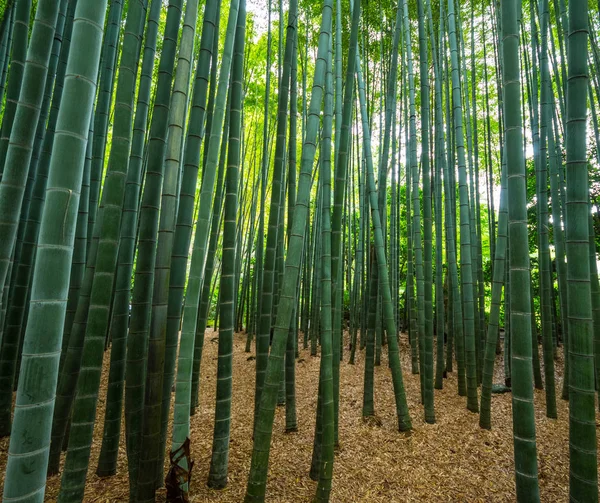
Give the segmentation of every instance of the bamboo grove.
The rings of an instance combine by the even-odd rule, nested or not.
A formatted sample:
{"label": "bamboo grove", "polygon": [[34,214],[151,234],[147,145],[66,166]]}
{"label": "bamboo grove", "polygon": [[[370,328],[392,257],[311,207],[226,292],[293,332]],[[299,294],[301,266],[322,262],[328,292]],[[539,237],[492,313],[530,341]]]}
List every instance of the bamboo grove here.
{"label": "bamboo grove", "polygon": [[[61,472],[60,503],[82,502],[90,469],[105,478],[128,469],[130,502],[155,501],[157,490],[166,485],[168,502],[188,501],[196,483],[220,490],[227,485],[235,376],[231,367],[235,339],[242,337],[256,374],[255,394],[244,399],[254,411],[253,444],[245,502],[261,502],[267,498],[269,455],[277,407],[284,407],[286,433],[299,429],[296,389],[295,367],[301,351],[321,357],[312,463],[304,468],[315,482],[314,501],[330,499],[337,446],[345,440],[339,430],[340,366],[364,362],[362,417],[376,415],[375,366],[389,366],[399,433],[436,421],[435,397],[450,372],[457,374],[457,393],[485,430],[491,428],[491,394],[501,388],[512,393],[516,496],[519,502],[540,501],[533,390],[544,388],[546,417],[557,418],[557,400],[569,400],[570,500],[598,501],[596,392],[600,393],[600,289],[597,266],[600,190],[600,7],[585,0],[326,0],[319,2],[289,0],[7,0],[0,2],[0,95],[2,99],[0,142],[0,435],[10,437],[3,502],[43,502],[47,476]],[[218,329],[215,418],[208,480],[191,479],[196,447],[189,423],[198,406],[205,330]],[[402,375],[419,373],[422,410],[409,409]],[[94,427],[102,429],[100,460],[90,467]],[[127,468],[117,464],[121,436],[126,441]],[[96,417],[100,393],[107,393],[104,417]],[[108,368],[106,391],[101,391],[102,367]]]}

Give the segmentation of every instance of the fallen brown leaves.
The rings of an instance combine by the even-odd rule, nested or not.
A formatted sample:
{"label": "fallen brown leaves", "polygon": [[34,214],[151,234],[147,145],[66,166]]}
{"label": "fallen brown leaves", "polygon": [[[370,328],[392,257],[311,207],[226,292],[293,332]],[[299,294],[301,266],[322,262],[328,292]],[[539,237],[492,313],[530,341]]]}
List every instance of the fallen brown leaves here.
{"label": "fallen brown leaves", "polygon": [[[492,431],[479,429],[477,415],[466,410],[466,399],[457,395],[456,373],[449,373],[442,390],[435,390],[436,424],[425,424],[419,396],[419,375],[410,375],[410,361],[406,339],[403,335],[401,349],[404,378],[413,424],[413,432],[398,433],[391,379],[385,354],[375,376],[376,421],[363,421],[361,417],[363,371],[363,354],[357,352],[356,366],[347,364],[347,355],[340,368],[340,416],[339,429],[340,447],[335,456],[332,502],[502,502],[515,500],[511,405],[511,394],[492,395]],[[190,502],[239,502],[243,500],[251,458],[255,363],[244,353],[245,335],[238,334],[235,339],[231,441],[228,487],[218,492],[206,486],[211,452],[215,394],[217,344],[205,344],[202,368],[201,397],[198,409],[191,421],[191,448],[195,466],[191,487]],[[317,485],[308,478],[312,450],[319,367],[319,358],[310,357],[308,350],[302,350],[297,366],[297,398],[298,432],[285,434],[285,407],[278,407],[274,426],[267,493],[268,501],[281,503],[311,501]],[[546,419],[544,391],[535,390],[540,489],[542,501],[568,501],[568,403],[558,399],[558,420]],[[128,501],[128,488],[125,443],[121,440],[118,475],[102,480],[94,474],[101,443],[109,353],[105,357],[100,401],[85,500],[91,503]],[[60,485],[60,476],[48,479],[46,501],[55,501]],[[6,465],[8,438],[0,440],[0,469],[3,473]],[[557,397],[562,385],[562,354],[557,362]],[[496,382],[503,382],[501,364],[498,359]],[[157,501],[165,502],[165,491],[157,493]]]}

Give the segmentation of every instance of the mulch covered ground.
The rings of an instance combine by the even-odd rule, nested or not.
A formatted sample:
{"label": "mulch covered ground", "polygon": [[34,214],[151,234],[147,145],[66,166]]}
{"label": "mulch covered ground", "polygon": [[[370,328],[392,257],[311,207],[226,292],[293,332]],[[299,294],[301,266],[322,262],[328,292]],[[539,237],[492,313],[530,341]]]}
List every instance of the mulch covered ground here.
{"label": "mulch covered ground", "polygon": [[[419,398],[419,375],[410,375],[410,362],[407,344],[403,335],[401,350],[405,384],[414,430],[407,434],[398,432],[391,378],[384,353],[381,366],[376,368],[375,401],[378,420],[365,422],[361,418],[363,369],[363,355],[357,352],[356,366],[347,364],[347,355],[340,368],[340,448],[335,457],[332,502],[495,502],[515,500],[511,405],[511,394],[492,395],[492,431],[479,429],[477,415],[466,410],[466,399],[456,395],[456,373],[450,373],[443,390],[435,390],[436,425],[425,424]],[[217,342],[212,331],[207,330],[202,367],[201,402],[191,426],[192,455],[195,460],[190,499],[194,502],[239,502],[243,500],[251,458],[255,362],[244,353],[245,335],[240,334],[235,337],[231,443],[228,487],[220,492],[206,487],[211,452],[216,378]],[[308,477],[312,449],[319,368],[319,358],[310,357],[308,350],[301,350],[297,368],[297,397],[298,433],[285,434],[285,407],[278,407],[271,451],[267,500],[276,503],[311,501],[317,484]],[[540,489],[542,501],[568,501],[568,403],[558,399],[558,420],[546,419],[544,391],[535,390]],[[100,479],[94,474],[100,449],[102,430],[101,426],[96,429],[85,502],[109,502],[128,501],[128,489],[125,444],[122,438],[118,475],[108,479]],[[61,479],[57,476],[48,480],[46,501],[55,501]],[[108,354],[105,359],[102,393],[98,409],[99,420],[103,417]],[[0,471],[4,472],[9,441],[3,438],[0,442]],[[557,363],[557,393],[559,397],[562,384],[562,358],[560,354]],[[498,359],[496,382],[503,382],[501,364]],[[156,500],[165,501],[165,493],[161,490]]]}

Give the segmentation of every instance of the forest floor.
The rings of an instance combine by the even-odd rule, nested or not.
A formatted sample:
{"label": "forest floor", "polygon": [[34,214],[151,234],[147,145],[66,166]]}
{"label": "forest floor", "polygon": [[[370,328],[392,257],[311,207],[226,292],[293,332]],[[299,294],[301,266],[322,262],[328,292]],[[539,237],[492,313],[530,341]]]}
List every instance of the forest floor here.
{"label": "forest floor", "polygon": [[[391,377],[384,348],[381,366],[375,368],[375,407],[378,420],[365,422],[361,419],[363,380],[363,353],[357,351],[356,365],[347,364],[348,352],[340,368],[340,408],[339,429],[340,447],[335,456],[331,502],[502,502],[515,500],[511,404],[511,393],[492,395],[492,431],[481,430],[477,415],[466,410],[466,399],[457,395],[456,372],[449,373],[442,390],[435,390],[436,424],[425,424],[419,398],[420,389],[419,376],[410,373],[410,356],[406,338],[404,333],[400,342],[405,386],[414,429],[409,433],[398,433]],[[228,487],[219,491],[206,487],[211,454],[216,379],[217,345],[216,335],[210,328],[206,334],[202,366],[201,397],[197,412],[191,419],[191,449],[195,463],[189,497],[192,502],[242,502],[251,461],[255,363],[244,350],[245,334],[236,334],[234,351],[232,419]],[[298,432],[285,434],[285,407],[277,407],[270,459],[267,501],[280,503],[312,501],[317,484],[308,477],[312,453],[320,358],[310,356],[309,350],[301,350],[296,372]],[[545,418],[545,391],[535,390],[538,459],[541,501],[555,502],[568,501],[568,402],[558,399],[558,420]],[[126,502],[128,498],[127,470],[124,439],[122,434],[118,474],[103,480],[95,474],[101,444],[109,355],[105,355],[101,394],[85,498],[86,502]],[[46,501],[55,501],[60,485],[60,475],[48,479]],[[1,439],[0,444],[0,473],[4,474],[9,439]],[[562,387],[562,347],[557,358],[557,397]],[[498,358],[495,383],[503,383],[502,360]],[[165,502],[165,491],[157,493],[157,501]]]}

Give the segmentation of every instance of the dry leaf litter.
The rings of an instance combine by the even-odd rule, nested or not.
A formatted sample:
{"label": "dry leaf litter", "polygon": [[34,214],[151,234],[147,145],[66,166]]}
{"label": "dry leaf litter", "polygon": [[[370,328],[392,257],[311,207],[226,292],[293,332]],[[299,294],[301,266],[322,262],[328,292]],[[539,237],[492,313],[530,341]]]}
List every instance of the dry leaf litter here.
{"label": "dry leaf litter", "polygon": [[[392,382],[384,348],[381,365],[375,369],[375,420],[365,421],[361,418],[364,364],[364,353],[357,351],[355,365],[349,365],[347,347],[340,369],[339,447],[335,457],[332,502],[506,502],[515,500],[511,404],[511,393],[492,395],[492,431],[482,430],[478,424],[478,415],[466,410],[466,398],[457,396],[456,368],[444,379],[443,390],[435,390],[436,424],[425,424],[420,399],[420,376],[410,374],[410,353],[406,334],[401,335],[401,354],[405,386],[414,429],[409,433],[398,433]],[[228,486],[219,492],[206,486],[211,453],[215,397],[217,353],[217,334],[210,329],[206,333],[201,374],[201,395],[197,412],[191,419],[191,447],[195,464],[190,492],[190,502],[243,502],[251,458],[254,397],[255,362],[244,350],[246,334],[236,334],[234,344],[232,419]],[[317,485],[308,476],[312,452],[320,359],[310,355],[309,349],[301,349],[296,371],[297,433],[285,433],[285,406],[277,407],[271,450],[267,502],[311,502]],[[547,502],[568,501],[568,402],[558,399],[558,420],[545,418],[545,396],[543,390],[535,390],[537,446],[541,500]],[[123,425],[117,476],[102,479],[95,474],[101,443],[110,352],[105,353],[95,432],[84,501],[90,503],[127,502],[128,498],[127,464]],[[60,486],[60,475],[48,478],[46,501],[55,502]],[[0,439],[0,471],[4,474],[7,458],[8,438]],[[557,356],[557,398],[562,387],[562,347]],[[502,358],[497,357],[495,383],[503,383]],[[165,502],[165,492],[163,488],[157,492],[157,502]]]}

